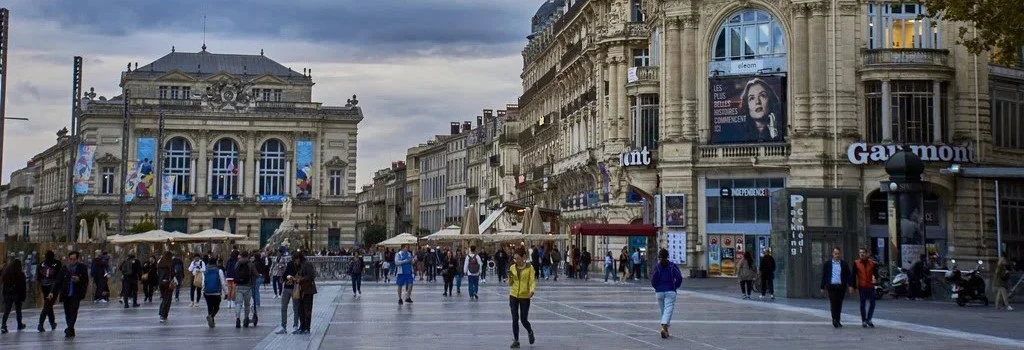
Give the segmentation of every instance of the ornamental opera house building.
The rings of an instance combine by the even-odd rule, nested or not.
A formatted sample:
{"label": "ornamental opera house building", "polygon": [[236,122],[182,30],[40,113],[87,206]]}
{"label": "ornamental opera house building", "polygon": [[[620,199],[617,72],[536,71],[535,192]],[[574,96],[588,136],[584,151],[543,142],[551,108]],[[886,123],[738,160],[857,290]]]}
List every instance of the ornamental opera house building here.
{"label": "ornamental opera house building", "polygon": [[[945,259],[992,259],[997,255],[994,182],[940,174],[953,163],[969,166],[1023,166],[1024,158],[1024,69],[993,64],[987,54],[974,56],[955,41],[962,25],[919,16],[927,10],[915,1],[667,0],[552,0],[544,3],[534,18],[530,41],[524,50],[523,94],[518,101],[523,129],[519,136],[524,174],[516,177],[519,199],[558,208],[563,231],[582,223],[613,224],[654,223],[662,238],[685,237],[676,259],[692,270],[707,270],[709,275],[735,275],[734,256],[749,250],[756,258],[763,248],[776,247],[776,254],[790,254],[790,241],[772,242],[773,224],[788,228],[788,203],[771,199],[774,192],[789,188],[854,190],[854,205],[845,210],[831,204],[807,205],[807,225],[825,230],[839,222],[853,222],[858,244],[867,246],[882,259],[887,241],[887,194],[880,191],[881,181],[888,180],[883,164],[899,145],[906,145],[926,163],[923,220],[927,250]],[[1002,238],[1009,257],[1024,256],[1024,181],[1001,181]],[[599,252],[644,244],[585,236],[573,240]],[[808,249],[813,262],[827,259],[828,249]]]}
{"label": "ornamental opera house building", "polygon": [[[328,106],[312,101],[313,78],[309,69],[300,74],[262,55],[214,54],[204,48],[200,53],[172,52],[154,62],[122,72],[120,84],[123,94],[108,100],[91,96],[84,101],[78,127],[83,144],[96,147],[93,166],[82,172],[76,164],[76,193],[79,213],[98,211],[109,214],[112,235],[117,229],[120,195],[129,200],[127,227],[154,218],[160,205],[155,174],[162,172],[169,183],[162,184],[171,205],[170,211],[160,213],[164,230],[192,233],[213,227],[249,237],[239,244],[262,246],[283,221],[278,214],[286,197],[293,200],[291,220],[300,231],[312,233],[314,248],[342,246],[354,242],[356,214],[356,151],[357,127],[363,116],[355,96],[344,106]],[[67,164],[63,153],[50,150],[34,158],[39,176],[32,241],[48,240],[66,233],[63,211]],[[130,111],[128,146],[128,188],[123,195],[120,190],[122,117],[125,97]],[[67,148],[66,135],[55,148]],[[162,163],[156,155],[162,151]]]}

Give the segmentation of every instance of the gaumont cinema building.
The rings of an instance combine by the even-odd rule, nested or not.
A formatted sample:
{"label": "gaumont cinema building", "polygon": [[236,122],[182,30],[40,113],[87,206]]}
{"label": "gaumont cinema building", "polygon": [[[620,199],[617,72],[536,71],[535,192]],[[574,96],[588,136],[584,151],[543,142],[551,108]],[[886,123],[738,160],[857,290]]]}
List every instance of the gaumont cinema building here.
{"label": "gaumont cinema building", "polygon": [[[612,179],[627,178],[631,189],[659,199],[657,222],[661,234],[685,236],[685,268],[708,271],[709,275],[736,275],[730,260],[748,250],[756,259],[763,248],[783,245],[770,239],[773,222],[786,215],[771,194],[786,188],[839,189],[857,192],[855,207],[845,211],[827,201],[806,206],[806,224],[826,229],[836,221],[855,220],[859,243],[883,252],[888,234],[887,194],[880,191],[880,182],[888,180],[883,163],[903,144],[922,158],[926,168],[923,212],[916,216],[925,229],[926,250],[944,259],[991,259],[996,256],[996,209],[994,182],[939,173],[954,163],[964,166],[1024,166],[1024,69],[993,64],[989,54],[973,55],[955,41],[962,25],[918,16],[927,10],[916,1],[678,0],[595,0],[567,2],[565,16],[576,16],[552,38],[575,50],[581,41],[597,57],[593,69],[597,81],[605,80],[598,92],[604,126],[630,128],[613,139],[604,138],[598,165],[608,164]],[[1000,182],[1002,240],[1008,255],[1016,260],[1024,251],[1024,182]],[[602,46],[599,39],[604,25],[644,27],[650,34],[646,42]],[[825,261],[827,248],[810,254]]]}

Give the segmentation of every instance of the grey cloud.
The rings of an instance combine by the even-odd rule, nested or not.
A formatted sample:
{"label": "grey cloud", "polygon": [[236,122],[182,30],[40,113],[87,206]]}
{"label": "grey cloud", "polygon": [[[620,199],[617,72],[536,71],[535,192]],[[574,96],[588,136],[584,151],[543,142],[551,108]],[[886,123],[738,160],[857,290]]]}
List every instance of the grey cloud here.
{"label": "grey cloud", "polygon": [[226,36],[230,38],[259,37],[278,40],[296,40],[382,49],[386,51],[407,53],[443,46],[463,44],[497,46],[506,54],[515,47],[520,47],[529,29],[529,16],[537,8],[522,0],[498,0],[476,1],[454,0],[375,0],[366,1],[338,0],[299,1],[253,0],[241,4],[231,1],[203,1],[201,5],[193,1],[141,0],[92,0],[85,6],[68,6],[64,0],[41,0],[19,6],[28,17],[57,21],[64,29],[115,37],[124,37],[140,31],[153,31],[175,33],[201,33],[203,13],[207,15],[207,30],[211,39]]}

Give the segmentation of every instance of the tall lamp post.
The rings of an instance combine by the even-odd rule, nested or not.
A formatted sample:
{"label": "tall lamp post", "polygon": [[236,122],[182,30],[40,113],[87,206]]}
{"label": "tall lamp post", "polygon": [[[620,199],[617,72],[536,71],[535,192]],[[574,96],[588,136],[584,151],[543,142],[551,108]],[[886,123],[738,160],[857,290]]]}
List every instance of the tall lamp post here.
{"label": "tall lamp post", "polygon": [[881,191],[888,194],[889,254],[888,264],[890,268],[907,266],[911,265],[919,254],[925,254],[925,230],[923,197],[923,185],[921,177],[924,171],[924,165],[920,157],[910,151],[905,145],[901,150],[892,155],[885,164],[886,171],[889,176],[889,181],[883,181],[881,185]]}
{"label": "tall lamp post", "polygon": [[305,244],[307,252],[312,250],[312,246],[313,234],[316,229],[318,216],[314,213],[310,213],[312,214],[307,214],[306,218],[306,222],[308,230],[308,236],[307,234],[306,244]]}

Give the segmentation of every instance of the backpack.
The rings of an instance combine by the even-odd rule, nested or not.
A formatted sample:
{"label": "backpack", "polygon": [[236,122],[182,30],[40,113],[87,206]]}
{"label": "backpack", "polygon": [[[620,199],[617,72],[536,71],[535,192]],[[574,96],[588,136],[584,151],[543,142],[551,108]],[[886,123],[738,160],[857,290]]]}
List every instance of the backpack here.
{"label": "backpack", "polygon": [[196,287],[203,287],[204,283],[205,275],[205,271],[204,273],[203,269],[199,269],[194,273],[193,280],[193,286]]}
{"label": "backpack", "polygon": [[122,274],[123,277],[126,278],[134,275],[133,262],[132,260],[125,260],[122,264],[121,268]]}
{"label": "backpack", "polygon": [[51,265],[44,263],[42,268],[41,275],[41,284],[44,286],[51,286],[55,284],[57,280],[57,275],[58,271],[57,269],[57,265]]}
{"label": "backpack", "polygon": [[236,271],[235,281],[237,285],[248,285],[252,278],[252,270],[249,264],[252,262],[245,262],[243,263],[239,263],[236,268],[237,272]]}
{"label": "backpack", "polygon": [[220,269],[216,268],[208,268],[207,270],[198,276],[203,276],[203,282],[199,284],[201,285],[205,294],[220,294],[222,289],[220,277]]}
{"label": "backpack", "polygon": [[473,256],[469,256],[468,271],[471,274],[479,274],[480,270],[480,264],[479,260],[478,255],[471,255]]}

